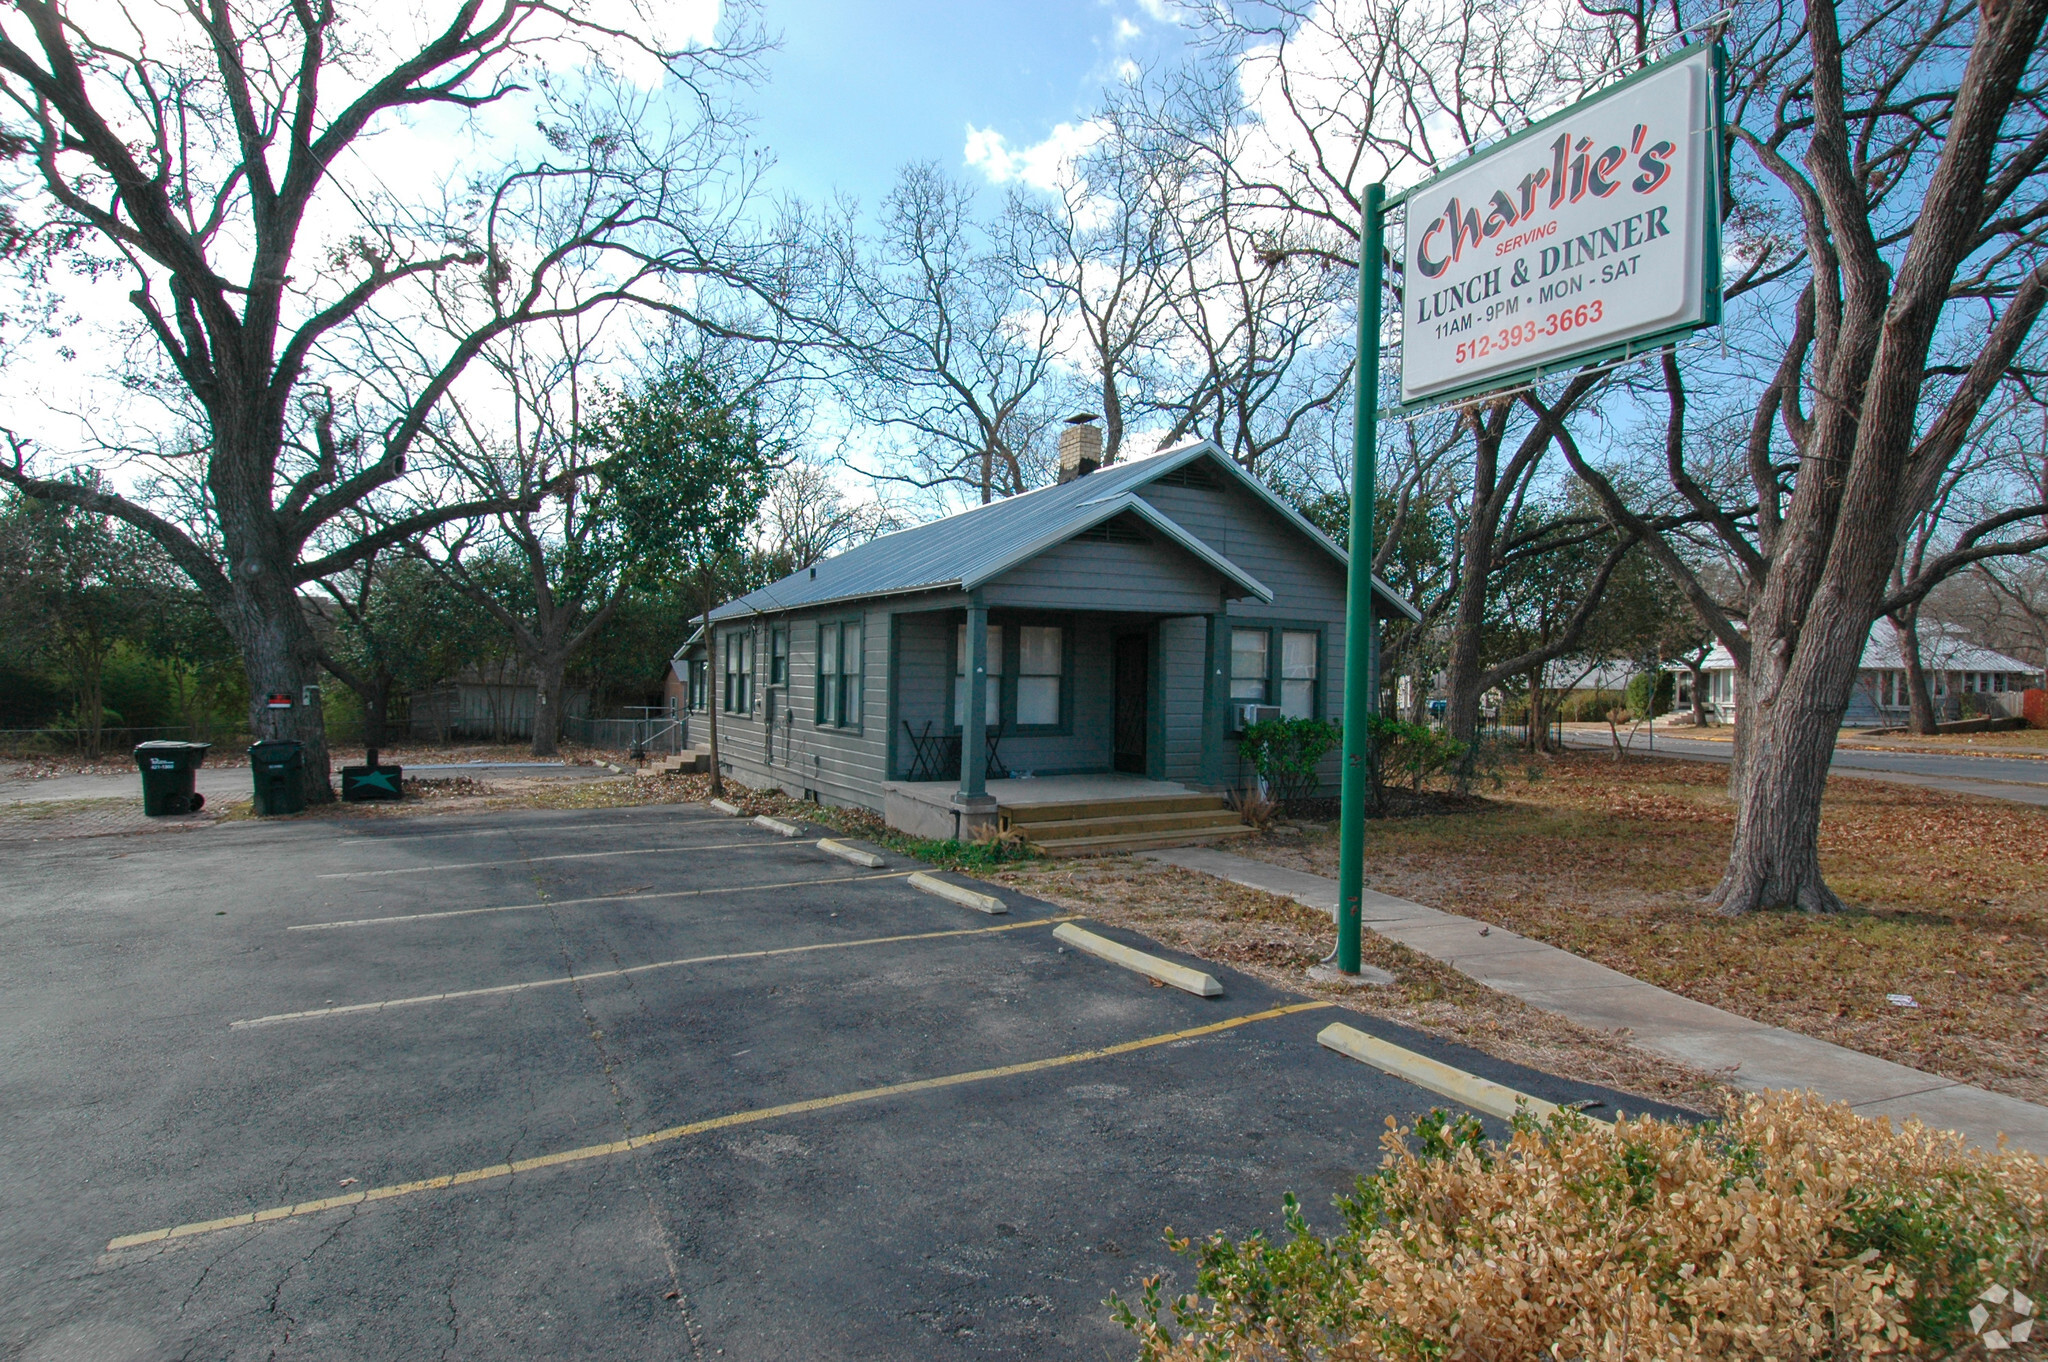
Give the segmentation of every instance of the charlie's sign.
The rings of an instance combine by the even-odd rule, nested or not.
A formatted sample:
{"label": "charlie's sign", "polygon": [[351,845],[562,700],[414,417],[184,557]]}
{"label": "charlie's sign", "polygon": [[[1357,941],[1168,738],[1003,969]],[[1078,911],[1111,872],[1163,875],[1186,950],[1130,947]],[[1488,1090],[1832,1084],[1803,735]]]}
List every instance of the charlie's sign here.
{"label": "charlie's sign", "polygon": [[1599,355],[1647,349],[1719,319],[1718,192],[1719,101],[1711,48],[1688,50],[1504,142],[1406,194],[1406,242],[1403,261],[1402,392],[1404,404],[1469,393]]}

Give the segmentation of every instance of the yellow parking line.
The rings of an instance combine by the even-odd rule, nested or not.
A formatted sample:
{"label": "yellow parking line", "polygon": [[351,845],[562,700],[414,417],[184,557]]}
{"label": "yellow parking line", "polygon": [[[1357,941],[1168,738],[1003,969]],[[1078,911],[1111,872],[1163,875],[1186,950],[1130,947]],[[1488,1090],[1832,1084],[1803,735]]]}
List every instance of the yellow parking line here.
{"label": "yellow parking line", "polygon": [[1192,1028],[1043,1059],[911,1081],[729,1114],[622,1139],[425,1179],[113,1238],[106,1247],[109,1252],[438,1190],[498,1179],[522,1173],[605,1158],[716,1130],[876,1100],[1055,1069],[1211,1035],[1245,1025],[1334,1005],[1323,1000],[1277,1007]]}
{"label": "yellow parking line", "polygon": [[757,885],[742,885],[690,890],[639,892],[542,901],[460,910],[452,910],[311,923],[287,927],[288,931],[331,930],[499,913],[604,903],[714,895],[859,882],[904,877],[914,872],[900,871],[878,874],[821,878]]}
{"label": "yellow parking line", "polygon": [[369,878],[491,867],[519,866],[549,862],[702,851],[773,849],[789,846],[788,842],[763,843],[756,840],[747,842],[699,845],[680,845],[638,849],[626,849],[498,859],[494,860],[346,872],[327,872],[316,875],[318,879]]}
{"label": "yellow parking line", "polygon": [[248,1029],[281,1023],[368,1012],[447,1001],[501,995],[592,980],[629,976],[650,971],[693,965],[989,933],[1065,923],[1075,919],[1072,915],[1016,923],[992,928],[957,929],[680,958],[580,974],[566,974],[537,980],[349,1005],[331,1006],[230,1022],[230,1029]]}

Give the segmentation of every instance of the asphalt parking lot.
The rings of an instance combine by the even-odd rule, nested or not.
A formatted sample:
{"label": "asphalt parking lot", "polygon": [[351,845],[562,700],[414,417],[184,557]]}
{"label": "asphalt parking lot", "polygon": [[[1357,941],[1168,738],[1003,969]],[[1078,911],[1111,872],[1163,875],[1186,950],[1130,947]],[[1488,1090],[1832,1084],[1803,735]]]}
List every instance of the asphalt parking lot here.
{"label": "asphalt parking lot", "polygon": [[1552,1100],[1644,1106],[1310,1003],[1212,965],[1226,995],[1206,1000],[1165,987],[1056,943],[1057,910],[1003,891],[1010,914],[987,917],[908,887],[908,861],[861,869],[815,846],[691,806],[352,821],[236,822],[174,838],[105,838],[12,850],[0,870],[0,1113],[0,1352],[25,1359],[290,1358],[1129,1357],[1102,1301],[1173,1265],[1160,1231],[1276,1231],[1286,1190],[1327,1226],[1329,1197],[1376,1163],[1383,1124],[1446,1102],[1314,1044],[1315,1032],[1335,1018]]}

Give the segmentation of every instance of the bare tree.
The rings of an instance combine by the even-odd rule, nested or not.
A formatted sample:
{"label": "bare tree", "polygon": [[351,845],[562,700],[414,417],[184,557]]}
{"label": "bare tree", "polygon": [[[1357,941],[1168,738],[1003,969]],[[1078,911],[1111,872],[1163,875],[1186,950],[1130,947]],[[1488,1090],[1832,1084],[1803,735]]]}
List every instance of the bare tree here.
{"label": "bare tree", "polygon": [[1985,562],[1976,566],[1973,575],[1988,596],[1991,609],[1982,613],[1979,623],[1986,633],[2018,634],[2029,638],[2044,676],[2048,678],[2048,564],[2036,557]]}
{"label": "bare tree", "polygon": [[1154,397],[1161,351],[1170,343],[1178,218],[1187,208],[1181,157],[1154,136],[1152,122],[1127,102],[1112,102],[1097,118],[1104,131],[1087,154],[1062,169],[1050,196],[1015,190],[1008,210],[1022,226],[1022,260],[1038,296],[1060,299],[1062,317],[1081,331],[1080,341],[1065,351],[1102,418],[1102,462],[1114,463],[1125,450],[1127,431],[1155,414]]}
{"label": "bare tree", "polygon": [[[1834,742],[1873,620],[1920,597],[1942,573],[2018,548],[2016,529],[2043,512],[2039,505],[2016,506],[1988,521],[1897,589],[1887,589],[1904,539],[2002,388],[2032,377],[2024,358],[2048,289],[2048,257],[2041,251],[2048,138],[2040,39],[2048,2],[1983,7],[1946,0],[1911,7],[1844,11],[1828,0],[1802,7],[1737,12],[1729,124],[1738,159],[1731,181],[1731,244],[1742,265],[1728,292],[1788,320],[1748,397],[1747,486],[1715,490],[1689,468],[1684,369],[1712,374],[1705,357],[1668,358],[1664,366],[1669,415],[1664,474],[1740,567],[1746,628],[1711,594],[1677,543],[1653,534],[1646,540],[1738,665],[1737,824],[1728,868],[1712,899],[1730,914],[1776,905],[1826,911],[1842,906],[1822,877],[1818,855],[1819,806]],[[1641,519],[1600,475],[1574,464],[1624,527]],[[1743,374],[1721,374],[1722,387],[1744,390]]]}
{"label": "bare tree", "polygon": [[757,533],[758,550],[764,560],[762,575],[770,581],[801,570],[831,555],[901,527],[891,509],[879,502],[850,503],[835,483],[835,470],[828,464],[813,460],[796,460],[778,471],[763,507]]}
{"label": "bare tree", "polygon": [[[146,370],[126,377],[171,409],[163,470],[205,510],[201,523],[185,525],[134,496],[38,476],[19,446],[0,477],[32,495],[115,516],[152,536],[197,586],[243,652],[256,734],[306,743],[308,797],[328,800],[326,735],[317,706],[266,709],[265,694],[296,696],[318,675],[317,645],[300,605],[299,588],[446,521],[514,508],[496,500],[430,506],[352,538],[347,514],[399,482],[436,408],[484,347],[534,321],[627,299],[674,312],[736,274],[735,222],[748,184],[733,168],[727,88],[758,48],[741,15],[726,46],[675,48],[592,21],[579,5],[473,0],[413,45],[391,51],[398,11],[317,0],[245,12],[221,3],[70,14],[48,0],[21,0],[0,23],[0,91],[12,113],[4,134],[25,152],[16,201],[25,228],[73,249],[93,272],[127,276]],[[472,110],[527,99],[547,145],[451,189],[442,200],[402,199],[382,188],[363,143],[417,110]],[[353,322],[408,315],[424,290],[462,282],[481,299],[473,328],[449,343],[417,386],[381,395],[389,409],[355,441],[337,433],[332,415],[364,368],[348,343]],[[553,75],[540,67],[567,54],[587,63],[621,52],[659,64],[687,93],[662,106],[597,67]],[[591,286],[570,298],[551,286],[570,268]]]}
{"label": "bare tree", "polygon": [[1042,482],[1048,467],[1040,449],[1054,416],[1042,406],[1059,352],[1059,298],[1029,293],[1028,226],[1008,212],[990,224],[976,220],[973,191],[930,163],[906,166],[882,206],[876,237],[868,241],[846,218],[828,230],[824,246],[834,262],[840,310],[831,335],[841,363],[835,378],[840,399],[854,415],[902,433],[911,441],[904,467],[879,474],[924,489],[963,488],[985,503]]}
{"label": "bare tree", "polygon": [[514,508],[463,520],[410,540],[408,548],[455,590],[489,613],[505,631],[536,688],[531,747],[535,757],[558,754],[570,664],[612,619],[625,597],[626,575],[597,548],[606,523],[587,485],[595,470],[581,439],[585,404],[593,395],[601,315],[578,313],[544,327],[525,328],[483,349],[480,367],[494,382],[450,395],[424,433],[464,491],[457,494]]}

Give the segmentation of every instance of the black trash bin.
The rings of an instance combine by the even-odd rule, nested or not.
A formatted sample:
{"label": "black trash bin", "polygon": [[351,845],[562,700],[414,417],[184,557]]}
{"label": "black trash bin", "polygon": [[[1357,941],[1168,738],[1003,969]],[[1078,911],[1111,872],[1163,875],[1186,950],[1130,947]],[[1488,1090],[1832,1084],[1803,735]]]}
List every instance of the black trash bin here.
{"label": "black trash bin", "polygon": [[138,745],[132,750],[142,776],[144,811],[146,816],[181,815],[196,811],[203,806],[204,796],[195,792],[195,775],[212,744],[174,741],[150,741]]}
{"label": "black trash bin", "polygon": [[291,740],[258,741],[249,748],[254,788],[254,812],[260,816],[297,814],[305,810],[303,743]]}

